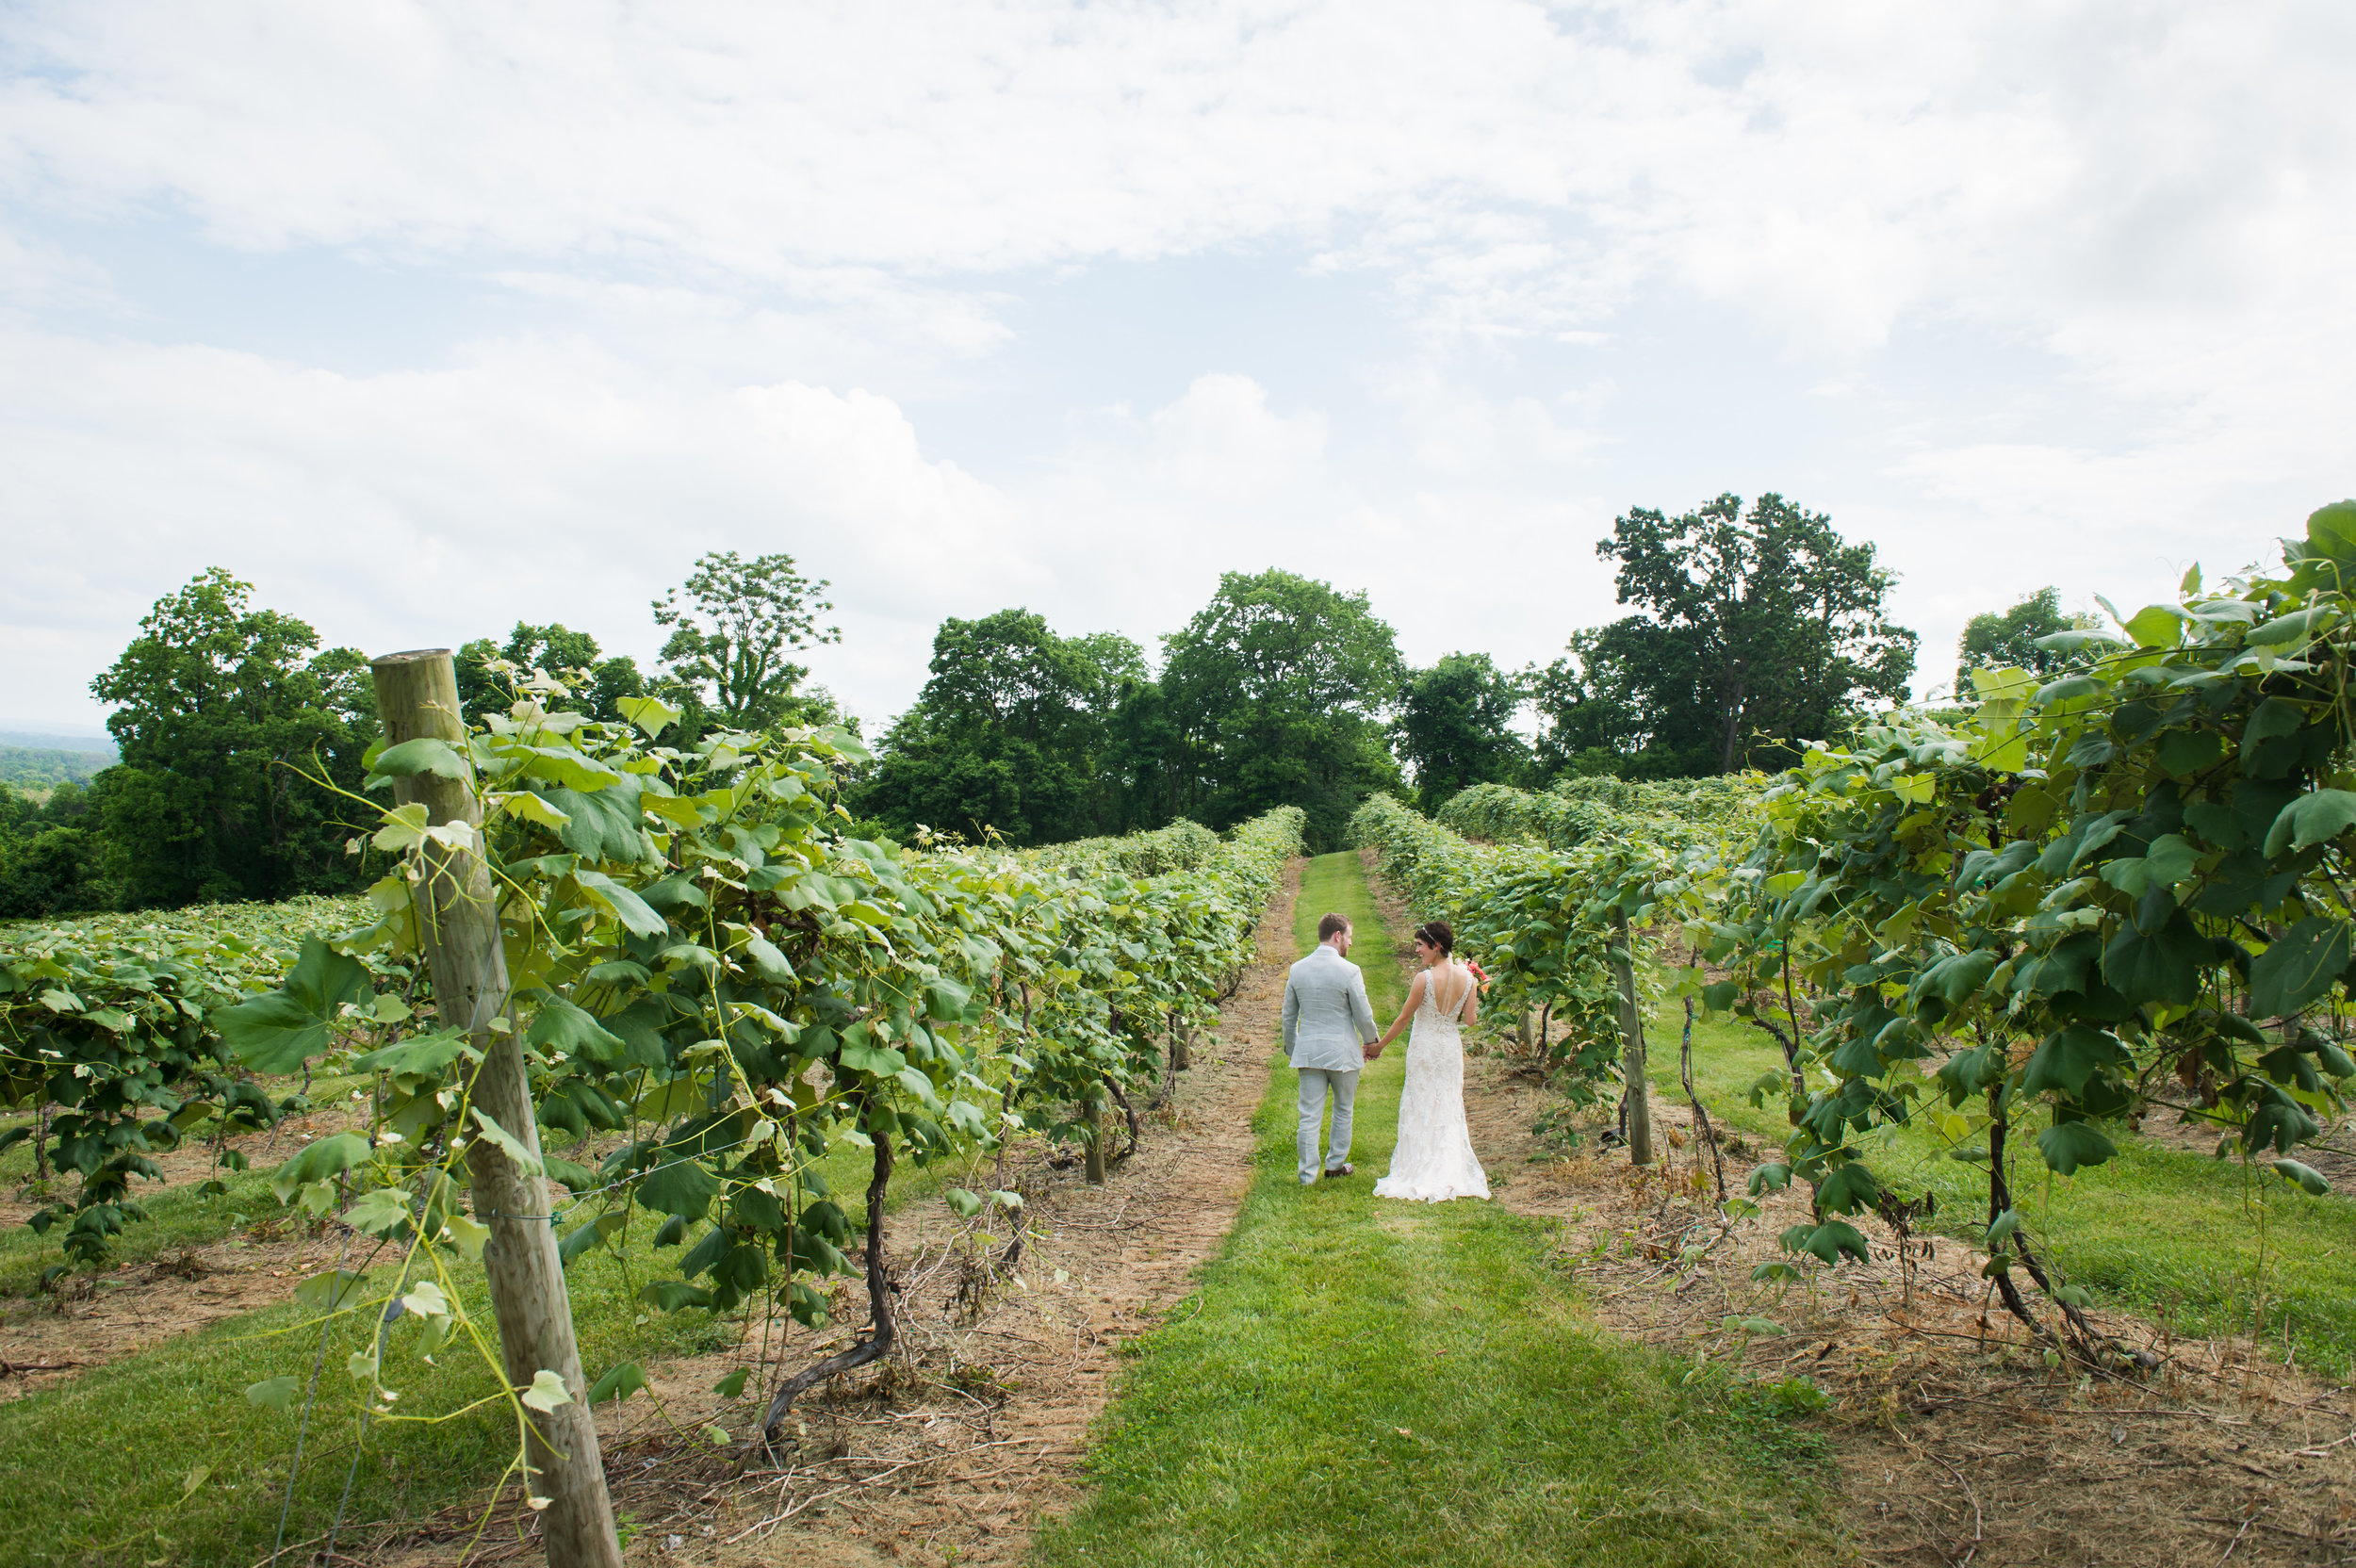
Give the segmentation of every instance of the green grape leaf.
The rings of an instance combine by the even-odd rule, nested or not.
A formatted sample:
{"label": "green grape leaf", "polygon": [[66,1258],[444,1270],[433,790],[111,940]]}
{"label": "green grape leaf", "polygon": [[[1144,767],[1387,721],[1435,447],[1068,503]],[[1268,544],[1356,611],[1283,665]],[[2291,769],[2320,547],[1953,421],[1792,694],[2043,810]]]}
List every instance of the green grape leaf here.
{"label": "green grape leaf", "polygon": [[502,1151],[513,1163],[528,1176],[538,1177],[545,1175],[546,1168],[542,1158],[478,1106],[471,1106],[468,1111],[483,1135]]}
{"label": "green grape leaf", "polygon": [[519,1394],[521,1401],[529,1407],[546,1413],[573,1402],[561,1376],[554,1371],[543,1368],[535,1372],[532,1383]]}
{"label": "green grape leaf", "polygon": [[604,874],[581,868],[573,874],[575,880],[591,899],[613,913],[625,929],[637,936],[661,936],[668,930],[667,923],[636,893]]}
{"label": "green grape leaf", "polygon": [[2151,605],[2124,623],[2124,629],[2138,645],[2148,647],[2172,647],[2178,643],[2184,618],[2182,611],[2172,606]]}
{"label": "green grape leaf", "polygon": [[273,1075],[299,1072],[307,1059],[326,1052],[331,1040],[332,1025],[344,1004],[357,1001],[371,990],[368,970],[361,961],[334,951],[319,936],[304,937],[297,963],[277,990],[212,1012],[209,1021],[237,1059],[254,1071]]}
{"label": "green grape leaf", "polygon": [[436,1076],[461,1055],[479,1062],[483,1054],[461,1033],[450,1029],[408,1037],[352,1058],[352,1070],[365,1073],[383,1071],[401,1076]]}
{"label": "green grape leaf", "polygon": [[2215,958],[2214,947],[2180,910],[2176,910],[2150,933],[2135,925],[2123,926],[2102,956],[2102,974],[2131,1004],[2151,1002],[2189,1004],[2199,996],[2204,967]]}
{"label": "green grape leaf", "polygon": [[524,1037],[525,1046],[545,1053],[554,1052],[609,1066],[620,1062],[624,1050],[624,1041],[577,1004],[562,997],[551,997],[540,1006]]}
{"label": "green grape leaf", "polygon": [[244,1393],[248,1402],[257,1407],[284,1411],[288,1409],[301,1386],[300,1378],[291,1374],[284,1374],[264,1380],[249,1386]]}
{"label": "green grape leaf", "polygon": [[2296,796],[2276,817],[2265,840],[2264,854],[2270,858],[2336,838],[2356,823],[2356,792],[2328,789]]}
{"label": "green grape leaf", "polygon": [[412,1216],[405,1195],[396,1188],[377,1187],[362,1194],[344,1214],[344,1221],[355,1229],[379,1237],[389,1237],[411,1221]]}
{"label": "green grape leaf", "polygon": [[2301,705],[2279,696],[2269,696],[2258,705],[2246,723],[2241,739],[2244,745],[2253,745],[2260,742],[2291,734],[2304,726],[2307,716],[2306,709]]}
{"label": "green grape leaf", "polygon": [[624,718],[637,727],[650,740],[659,737],[663,730],[679,721],[683,710],[649,696],[627,696],[616,699],[614,706]]}
{"label": "green grape leaf", "polygon": [[721,1184],[696,1160],[680,1158],[675,1153],[666,1152],[666,1162],[642,1179],[635,1189],[637,1202],[649,1210],[693,1219],[700,1218],[708,1213],[712,1200],[721,1193]]}
{"label": "green grape leaf", "polygon": [[2057,1091],[2073,1097],[2081,1093],[2087,1080],[2102,1064],[2124,1061],[2127,1054],[2106,1035],[2086,1025],[2071,1025],[2047,1036],[2025,1065],[2021,1088],[2025,1095]]}
{"label": "green grape leaf", "polygon": [[2277,1159],[2272,1164],[2272,1169],[2282,1178],[2295,1184],[2310,1194],[2318,1197],[2328,1195],[2331,1190],[2331,1183],[2319,1171],[2302,1163],[2287,1159]]}
{"label": "green grape leaf", "polygon": [[2104,1163],[2116,1155],[2116,1149],[2109,1139],[2090,1125],[2082,1121],[2058,1122],[2038,1135],[2037,1143],[2048,1168],[2066,1178],[2081,1168]]}
{"label": "green grape leaf", "polygon": [[1801,1249],[1818,1257],[1828,1265],[1837,1265],[1844,1254],[1861,1262],[1871,1262],[1870,1247],[1862,1233],[1842,1220],[1830,1220],[1817,1227],[1808,1235]]}
{"label": "green grape leaf", "polygon": [[2293,1015],[2326,994],[2356,956],[2348,922],[2313,915],[2298,923],[2250,962],[2250,1015],[2260,1019]]}
{"label": "green grape leaf", "polygon": [[295,1287],[294,1294],[297,1302],[311,1311],[329,1310],[352,1305],[369,1276],[365,1272],[335,1269],[306,1279]]}
{"label": "green grape leaf", "polygon": [[750,968],[757,977],[771,985],[792,985],[796,979],[795,972],[781,950],[764,937],[753,935],[742,948]]}
{"label": "green grape leaf", "polygon": [[609,1399],[622,1401],[648,1387],[642,1366],[637,1362],[623,1362],[611,1368],[598,1379],[589,1391],[586,1403],[594,1406]]}
{"label": "green grape leaf", "polygon": [[367,1136],[348,1131],[311,1143],[272,1171],[270,1186],[282,1203],[291,1201],[296,1192],[306,1184],[326,1180],[368,1161],[371,1152]]}
{"label": "green grape leaf", "polygon": [[372,775],[386,779],[413,776],[423,774],[459,782],[470,780],[472,774],[467,759],[449,743],[436,737],[418,737],[389,747],[377,756],[371,769]]}
{"label": "green grape leaf", "polygon": [[1818,1196],[1823,1207],[1834,1213],[1852,1214],[1873,1207],[1881,1191],[1868,1168],[1854,1159],[1830,1173],[1820,1186]]}

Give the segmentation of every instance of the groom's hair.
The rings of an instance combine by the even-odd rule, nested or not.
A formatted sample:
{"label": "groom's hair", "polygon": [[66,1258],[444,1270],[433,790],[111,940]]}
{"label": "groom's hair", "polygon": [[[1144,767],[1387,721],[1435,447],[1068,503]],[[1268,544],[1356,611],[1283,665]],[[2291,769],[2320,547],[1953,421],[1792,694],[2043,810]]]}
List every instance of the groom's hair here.
{"label": "groom's hair", "polygon": [[1334,936],[1350,929],[1350,922],[1341,913],[1329,913],[1321,917],[1318,926],[1318,939],[1320,943],[1328,941]]}

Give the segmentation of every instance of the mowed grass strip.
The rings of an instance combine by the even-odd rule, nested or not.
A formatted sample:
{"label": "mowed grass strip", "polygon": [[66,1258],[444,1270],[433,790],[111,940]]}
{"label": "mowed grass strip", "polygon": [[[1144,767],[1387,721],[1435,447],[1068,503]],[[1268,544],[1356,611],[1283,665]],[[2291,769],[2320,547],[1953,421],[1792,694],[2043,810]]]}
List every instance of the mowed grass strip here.
{"label": "mowed grass strip", "polygon": [[[1483,1202],[1415,1205],[1375,1200],[1368,1191],[1394,1144],[1402,1043],[1371,1069],[1359,1095],[1354,1177],[1301,1188],[1293,1172],[1294,1075],[1279,1060],[1258,1117],[1258,1173],[1228,1246],[1166,1326],[1141,1340],[1087,1466],[1095,1490],[1075,1515],[1044,1532],[1034,1552],[1041,1564],[1449,1564],[1453,1568],[1530,1563],[1748,1564],[1820,1560],[1834,1548],[1820,1447],[1743,1395],[1680,1389],[1657,1359],[1599,1331],[1546,1256],[1550,1227]],[[1299,906],[1304,952],[1325,909],[1351,914],[1377,1013],[1386,1026],[1404,987],[1351,855],[1312,861]]]}
{"label": "mowed grass strip", "polygon": [[[15,1477],[11,1507],[0,1520],[0,1564],[247,1564],[270,1555],[294,1460],[303,1398],[285,1412],[249,1403],[247,1387],[287,1373],[317,1388],[285,1540],[302,1543],[324,1531],[335,1517],[348,1475],[352,1488],[343,1513],[345,1544],[366,1544],[378,1523],[425,1519],[456,1503],[483,1504],[515,1453],[518,1431],[503,1400],[439,1422],[429,1420],[498,1394],[498,1377],[461,1341],[445,1346],[429,1365],[417,1351],[417,1319],[398,1319],[386,1332],[383,1380],[401,1395],[389,1418],[371,1422],[354,1469],[360,1388],[346,1370],[350,1354],[368,1348],[375,1314],[342,1315],[322,1332],[318,1315],[291,1302],[168,1337],[132,1356],[0,1406],[0,1473]],[[636,1299],[635,1287],[677,1276],[682,1248],[647,1247],[657,1217],[634,1217],[627,1256],[603,1249],[581,1255],[565,1273],[585,1373],[593,1380],[615,1364],[723,1349],[737,1343],[746,1322],[693,1309],[659,1315]],[[972,1178],[939,1161],[896,1171],[887,1212],[932,1200],[948,1182]],[[854,1224],[865,1224],[859,1185],[870,1156],[846,1146],[822,1168]],[[496,1354],[497,1328],[479,1269],[462,1266],[467,1306]],[[769,1391],[750,1383],[721,1422],[739,1436]],[[368,1295],[380,1300],[399,1259],[388,1248],[370,1264]],[[355,1234],[348,1267],[360,1267],[375,1244]],[[254,1205],[282,1214],[264,1183]]]}
{"label": "mowed grass strip", "polygon": [[[384,1381],[401,1395],[391,1418],[373,1421],[354,1469],[360,1387],[346,1369],[350,1354],[366,1349],[376,1327],[374,1312],[337,1317],[323,1334],[317,1317],[292,1302],[177,1336],[55,1388],[0,1404],[0,1472],[11,1476],[11,1506],[0,1519],[0,1563],[247,1565],[271,1553],[305,1400],[282,1412],[248,1402],[247,1387],[286,1373],[317,1387],[285,1539],[291,1545],[327,1530],[351,1477],[341,1550],[366,1544],[373,1522],[425,1518],[456,1502],[482,1502],[515,1451],[518,1431],[504,1401],[440,1422],[423,1421],[498,1393],[498,1378],[463,1341],[446,1345],[429,1366],[417,1352],[417,1321],[399,1320],[386,1331]],[[585,1367],[592,1379],[615,1363],[732,1343],[737,1327],[696,1311],[643,1321],[618,1257],[605,1250],[582,1256],[566,1274]],[[498,1335],[479,1277],[466,1300],[496,1354]],[[631,1259],[636,1282],[662,1276],[663,1266],[642,1251]],[[371,1296],[391,1279],[380,1257],[368,1282]]]}
{"label": "mowed grass strip", "polygon": [[[2008,1144],[2015,1200],[2046,1256],[2107,1304],[2194,1335],[2257,1334],[2331,1377],[2356,1371],[2356,1195],[2313,1198],[2265,1169],[2169,1146],[2107,1123],[2119,1157],[2066,1179],[2050,1174],[2037,1154],[2034,1136],[2048,1124],[2042,1112],[2031,1106],[2016,1125]],[[1953,1160],[1933,1132],[1908,1126],[1878,1132],[1864,1139],[1868,1167],[1902,1198],[1935,1195],[1939,1209],[1922,1226],[1976,1244],[1984,1235],[1988,1209],[1986,1167]],[[1748,1092],[1762,1074],[1784,1068],[1780,1051],[1756,1024],[1725,1019],[1694,1024],[1694,1082],[1710,1115],[1778,1150],[1791,1131],[1782,1096],[1770,1093],[1759,1109],[1748,1104]],[[1677,1065],[1683,1004],[1669,998],[1648,1019],[1648,1073],[1656,1095],[1676,1104],[1684,1101]],[[1741,1183],[1752,1162],[1731,1162],[1728,1182]],[[1885,1233],[1870,1217],[1864,1227],[1876,1237]]]}

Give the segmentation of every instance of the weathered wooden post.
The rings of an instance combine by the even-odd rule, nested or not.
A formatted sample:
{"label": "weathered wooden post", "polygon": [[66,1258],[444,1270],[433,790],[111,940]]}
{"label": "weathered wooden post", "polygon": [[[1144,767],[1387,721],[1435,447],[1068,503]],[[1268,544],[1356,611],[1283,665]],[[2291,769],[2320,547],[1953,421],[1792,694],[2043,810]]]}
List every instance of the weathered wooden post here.
{"label": "weathered wooden post", "polygon": [[1103,1184],[1107,1179],[1105,1150],[1107,1094],[1104,1085],[1100,1081],[1090,1086],[1083,1104],[1089,1134],[1086,1142],[1084,1175],[1089,1184]]}
{"label": "weathered wooden post", "polygon": [[1628,1135],[1631,1162],[1639,1167],[1652,1162],[1652,1145],[1644,1037],[1632,963],[1632,939],[1624,912],[1615,907],[1611,916],[1613,947],[1611,952],[1611,962],[1619,994],[1620,1025],[1623,1037],[1623,1069],[1628,1114]]}
{"label": "weathered wooden post", "polygon": [[[527,1172],[488,1137],[473,1135],[466,1150],[475,1216],[492,1231],[482,1253],[510,1384],[528,1388],[543,1368],[560,1377],[573,1402],[532,1414],[527,1451],[527,1495],[549,1499],[542,1516],[549,1568],[620,1568],[620,1553],[544,1181]],[[489,871],[481,854],[429,842],[425,848],[427,873],[416,894],[419,939],[429,963],[440,1021],[466,1031],[484,1054],[470,1102],[537,1158],[540,1148],[517,1029],[504,1019],[510,988]],[[465,751],[466,738],[450,649],[396,653],[371,662],[377,705],[388,745],[431,736]],[[470,784],[422,773],[392,781],[398,804],[424,803],[431,826],[459,821],[480,828],[483,813]]]}

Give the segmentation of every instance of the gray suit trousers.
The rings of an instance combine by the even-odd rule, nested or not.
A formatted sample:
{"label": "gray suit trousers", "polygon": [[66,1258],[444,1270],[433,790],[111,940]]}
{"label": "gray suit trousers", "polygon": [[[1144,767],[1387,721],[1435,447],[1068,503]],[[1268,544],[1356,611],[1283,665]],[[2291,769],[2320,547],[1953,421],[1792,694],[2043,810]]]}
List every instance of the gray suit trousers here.
{"label": "gray suit trousers", "polygon": [[1318,1136],[1329,1088],[1333,1098],[1333,1117],[1325,1166],[1328,1170],[1348,1163],[1352,1133],[1352,1111],[1361,1071],[1299,1068],[1299,1121],[1297,1150],[1300,1175],[1305,1182],[1318,1174],[1317,1148]]}

